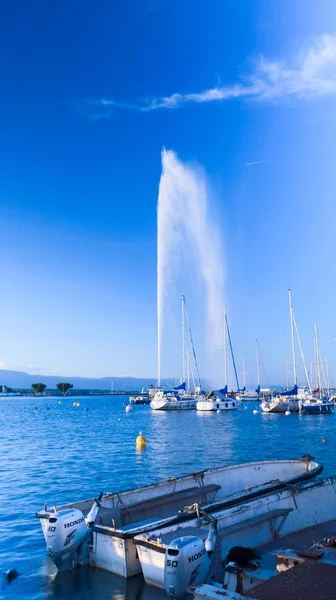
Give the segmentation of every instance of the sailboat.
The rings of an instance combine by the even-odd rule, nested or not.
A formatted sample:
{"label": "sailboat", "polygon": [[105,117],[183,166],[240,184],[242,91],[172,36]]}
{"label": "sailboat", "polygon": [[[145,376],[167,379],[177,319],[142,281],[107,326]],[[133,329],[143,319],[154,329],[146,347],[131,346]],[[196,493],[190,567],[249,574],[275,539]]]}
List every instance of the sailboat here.
{"label": "sailboat", "polygon": [[294,327],[296,332],[302,358],[307,379],[309,389],[311,392],[311,387],[300,338],[292,304],[291,290],[289,288],[289,307],[290,315],[291,335],[292,345],[293,363],[294,385],[292,389],[283,392],[279,395],[274,396],[269,400],[264,400],[261,404],[262,411],[266,413],[276,413],[299,412],[300,405],[299,404],[302,393],[298,396],[299,391],[297,383],[297,367],[295,345],[295,338]]}
{"label": "sailboat", "polygon": [[244,387],[239,392],[236,396],[236,399],[243,401],[253,401],[257,400],[261,397],[265,398],[267,396],[271,396],[271,390],[268,388],[260,388],[260,371],[259,358],[258,343],[258,339],[256,339],[256,360],[257,382],[257,389],[253,392],[246,390],[246,380],[245,378],[247,373],[245,371],[245,360],[243,354],[243,371],[242,371]]}
{"label": "sailboat", "polygon": [[[316,389],[302,401],[299,401],[299,409],[301,414],[329,414],[333,412],[334,408],[334,402],[330,401],[328,380],[325,375],[321,359],[319,348],[318,339],[317,325],[315,321],[314,326],[314,349],[316,368]],[[322,370],[327,390],[327,395],[324,395],[321,378],[321,370]]]}
{"label": "sailboat", "polygon": [[[152,410],[170,410],[195,409],[201,390],[201,386],[197,360],[186,306],[185,298],[183,294],[181,298],[182,302],[182,379],[179,385],[172,388],[161,387],[156,393],[150,404]],[[186,325],[189,336],[189,339],[196,369],[198,383],[197,387],[194,381],[194,392],[190,391],[190,362],[189,349],[186,353],[185,334]],[[188,389],[187,387],[186,374],[185,370],[186,364],[186,356],[187,358],[188,382]]]}
{"label": "sailboat", "polygon": [[236,379],[237,389],[239,389],[239,385],[236,366],[233,351],[230,333],[226,311],[225,305],[223,308],[224,332],[224,372],[225,384],[224,388],[218,390],[214,390],[199,399],[196,405],[197,411],[220,411],[237,410],[241,403],[234,397],[228,396],[227,373],[227,341],[228,339],[231,354],[232,362]]}

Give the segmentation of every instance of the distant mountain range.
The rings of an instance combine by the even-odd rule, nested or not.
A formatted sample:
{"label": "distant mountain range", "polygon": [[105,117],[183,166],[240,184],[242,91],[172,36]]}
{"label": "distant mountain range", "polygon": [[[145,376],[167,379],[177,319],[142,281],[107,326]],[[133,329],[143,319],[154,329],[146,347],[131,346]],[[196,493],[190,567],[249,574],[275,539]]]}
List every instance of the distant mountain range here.
{"label": "distant mountain range", "polygon": [[[5,385],[11,388],[30,388],[33,383],[44,383],[49,388],[55,388],[57,383],[66,381],[73,384],[74,389],[81,389],[110,390],[112,381],[114,390],[129,390],[140,391],[144,386],[145,390],[149,384],[156,385],[157,380],[153,378],[113,377],[95,378],[75,377],[51,375],[34,375],[19,371],[0,369],[0,385]],[[163,381],[165,383],[174,384],[175,380],[171,379]]]}
{"label": "distant mountain range", "polygon": [[[54,389],[59,382],[68,382],[72,384],[74,389],[105,390],[111,390],[111,382],[115,391],[139,391],[143,388],[147,389],[148,385],[157,385],[157,378],[117,377],[90,378],[73,376],[29,374],[25,372],[12,370],[0,369],[0,384],[15,389],[25,389],[30,388],[33,383],[44,383],[48,389]],[[176,379],[172,378],[168,378],[161,381],[162,385],[176,386]],[[213,389],[210,380],[202,379],[202,386],[205,389]],[[255,386],[252,384],[247,388],[253,390]]]}

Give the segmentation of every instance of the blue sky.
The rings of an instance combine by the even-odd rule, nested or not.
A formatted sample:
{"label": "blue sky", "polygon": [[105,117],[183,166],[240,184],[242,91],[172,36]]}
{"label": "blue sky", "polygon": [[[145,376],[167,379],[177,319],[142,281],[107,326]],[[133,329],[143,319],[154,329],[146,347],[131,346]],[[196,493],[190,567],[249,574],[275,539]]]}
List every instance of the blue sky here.
{"label": "blue sky", "polygon": [[[155,376],[156,370],[156,206],[161,167],[161,147],[173,149],[182,161],[201,163],[214,190],[215,206],[222,229],[226,277],[225,292],[237,360],[245,352],[250,382],[254,380],[254,340],[258,335],[264,384],[279,383],[284,378],[285,354],[291,352],[286,288],[291,287],[298,322],[308,360],[312,355],[313,320],[319,325],[322,356],[328,356],[332,379],[336,384],[335,243],[336,203],[336,10],[333,0],[234,1],[160,0],[116,2],[26,2],[15,0],[3,6],[0,30],[2,87],[1,102],[0,193],[2,224],[0,240],[1,262],[2,366],[27,370],[89,376],[120,375]],[[201,367],[206,364],[202,322],[196,296],[187,300]],[[175,355],[163,370],[167,376],[174,373]]]}

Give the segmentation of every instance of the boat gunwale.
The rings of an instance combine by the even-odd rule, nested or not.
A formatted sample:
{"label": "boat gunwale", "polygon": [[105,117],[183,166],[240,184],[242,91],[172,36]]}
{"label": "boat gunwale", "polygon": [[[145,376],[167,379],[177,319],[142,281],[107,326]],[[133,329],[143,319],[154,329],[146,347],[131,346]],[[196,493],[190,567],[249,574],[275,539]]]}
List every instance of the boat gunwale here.
{"label": "boat gunwale", "polygon": [[[133,541],[137,545],[145,547],[151,549],[156,550],[161,553],[164,553],[166,548],[162,542],[158,542],[153,539],[142,537],[147,532],[144,532],[135,537]],[[306,489],[310,489],[310,486],[314,487],[318,487],[330,484],[334,486],[336,485],[336,476],[332,476],[322,479],[318,479],[314,481],[310,481],[303,484],[303,487],[298,489],[298,493],[304,492]],[[269,491],[261,496],[259,498],[264,498],[269,496]],[[286,488],[282,489],[281,492],[285,492],[286,491],[290,493],[290,491],[287,486]],[[278,492],[272,490],[271,494]],[[242,520],[240,524],[244,524],[244,520]],[[253,498],[252,500],[256,500],[258,498]],[[196,518],[196,512],[193,518]],[[278,538],[281,539],[281,536]]]}
{"label": "boat gunwale", "polygon": [[[323,466],[315,460],[309,455],[303,455],[302,457],[290,459],[281,459],[261,461],[254,461],[207,469],[190,473],[177,477],[168,477],[162,480],[140,487],[127,488],[113,492],[109,492],[103,495],[102,500],[107,500],[115,496],[123,494],[129,494],[140,490],[145,491],[162,486],[168,483],[181,482],[195,475],[201,476],[205,474],[211,474],[238,469],[245,467],[251,467],[261,465],[265,465],[287,463],[305,463],[316,464],[313,468],[299,476],[295,477],[301,477],[306,474],[314,472],[316,468],[320,467],[320,470],[313,477],[319,475],[323,470]],[[58,506],[57,511],[69,508],[75,508],[81,504],[94,501],[95,497],[93,497]],[[45,516],[49,511],[42,510],[36,512],[36,518],[46,518]],[[292,482],[292,478],[284,481]]]}
{"label": "boat gunwale", "polygon": [[[320,463],[316,463],[316,467],[302,474],[278,483],[273,483],[269,486],[267,481],[261,489],[248,492],[244,491],[238,492],[239,496],[228,500],[224,500],[205,505],[202,505],[202,509],[208,512],[212,512],[235,507],[257,498],[260,498],[269,494],[286,489],[290,485],[308,482],[322,473],[324,467]],[[121,528],[117,529],[113,529],[102,525],[93,525],[92,531],[121,539],[131,539],[148,532],[154,531],[161,527],[171,526],[177,524],[191,520],[197,517],[197,511],[190,511],[190,512],[176,515],[159,520],[151,524],[136,527],[125,532]],[[289,462],[284,460],[277,461],[262,461],[267,463],[278,462]],[[245,464],[254,464],[252,463],[242,463]]]}

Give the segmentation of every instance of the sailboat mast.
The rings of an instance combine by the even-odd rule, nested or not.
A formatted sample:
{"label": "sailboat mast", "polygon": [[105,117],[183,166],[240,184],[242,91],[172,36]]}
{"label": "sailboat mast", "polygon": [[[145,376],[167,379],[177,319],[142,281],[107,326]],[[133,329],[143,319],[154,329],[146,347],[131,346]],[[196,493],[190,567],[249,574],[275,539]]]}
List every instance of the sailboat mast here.
{"label": "sailboat mast", "polygon": [[191,329],[187,310],[184,296],[182,296],[183,300],[184,313],[188,330],[191,347],[194,359],[199,389],[201,389],[201,384],[199,370],[196,355],[195,349],[193,341]]}
{"label": "sailboat mast", "polygon": [[297,373],[296,364],[295,343],[294,330],[293,313],[292,300],[291,293],[291,289],[288,290],[289,296],[290,317],[291,329],[292,348],[293,362],[293,370],[294,382],[294,386],[297,385]]}
{"label": "sailboat mast", "polygon": [[185,382],[185,321],[185,304],[184,306],[185,300],[183,293],[182,295],[182,306],[181,304],[182,310],[182,321],[181,319],[182,327],[182,383]]}
{"label": "sailboat mast", "polygon": [[243,353],[242,357],[243,369],[242,373],[243,377],[243,385],[245,389],[246,387],[246,379],[245,362],[245,357]]}
{"label": "sailboat mast", "polygon": [[227,315],[225,315],[226,319],[226,327],[228,338],[230,349],[231,355],[234,371],[236,382],[237,387],[237,391],[239,391],[239,384],[236,366],[233,350],[232,345],[231,339],[230,332],[227,319]]}
{"label": "sailboat mast", "polygon": [[325,360],[326,370],[327,387],[327,391],[328,399],[330,396],[330,390],[329,373],[328,361],[327,356]]}
{"label": "sailboat mast", "polygon": [[187,389],[189,393],[190,391],[190,357],[188,347],[187,349]]}
{"label": "sailboat mast", "polygon": [[258,389],[260,386],[260,370],[259,359],[258,342],[258,338],[256,338],[256,361],[257,379],[257,383]]}
{"label": "sailboat mast", "polygon": [[[322,378],[323,376],[323,381],[326,389],[328,388],[328,384],[326,375],[326,371],[325,371],[323,362],[321,356],[320,351],[318,351],[319,355],[319,360],[320,368],[322,372],[321,382],[322,384]],[[323,390],[321,387],[321,392],[322,394]]]}
{"label": "sailboat mast", "polygon": [[226,305],[224,305],[223,308],[223,321],[224,349],[224,388],[227,384],[227,338],[226,317]]}
{"label": "sailboat mast", "polygon": [[300,337],[298,328],[295,316],[294,311],[292,308],[292,313],[293,325],[294,325],[300,351],[303,365],[306,377],[307,383],[310,393],[312,393],[312,388],[307,367],[303,350]]}
{"label": "sailboat mast", "polygon": [[289,388],[289,378],[288,361],[288,356],[286,352],[286,386],[288,390]]}
{"label": "sailboat mast", "polygon": [[320,394],[320,383],[319,364],[318,348],[317,337],[317,327],[315,322],[314,325],[314,349],[315,359],[316,379],[316,389],[318,389]]}

